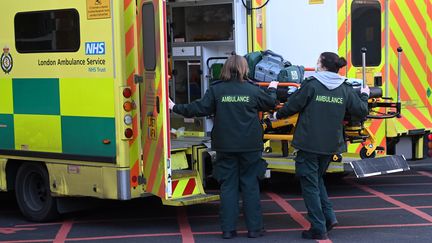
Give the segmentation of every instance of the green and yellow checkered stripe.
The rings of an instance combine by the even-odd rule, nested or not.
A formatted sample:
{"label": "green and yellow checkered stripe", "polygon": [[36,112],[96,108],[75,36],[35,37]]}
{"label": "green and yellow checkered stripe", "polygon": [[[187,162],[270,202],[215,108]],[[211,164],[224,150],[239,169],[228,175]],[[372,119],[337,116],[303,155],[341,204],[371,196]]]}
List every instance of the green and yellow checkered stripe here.
{"label": "green and yellow checkered stripe", "polygon": [[113,157],[117,156],[115,147],[116,141],[114,119],[114,106],[113,79],[106,78],[94,79],[78,78],[74,79],[70,78],[8,78],[0,80],[0,138],[0,150],[7,151],[15,150],[22,151],[57,153],[82,156]]}

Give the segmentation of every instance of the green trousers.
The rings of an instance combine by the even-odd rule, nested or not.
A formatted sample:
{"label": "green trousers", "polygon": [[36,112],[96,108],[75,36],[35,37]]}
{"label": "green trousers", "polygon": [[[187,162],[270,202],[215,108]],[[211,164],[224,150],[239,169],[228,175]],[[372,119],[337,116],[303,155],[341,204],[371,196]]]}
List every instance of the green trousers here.
{"label": "green trousers", "polygon": [[262,219],[262,214],[260,202],[260,198],[259,179],[264,176],[267,164],[262,158],[262,151],[255,151],[253,152],[217,152],[216,157],[216,161],[213,166],[213,176],[219,183],[221,187],[221,193],[220,218],[222,231],[231,231],[236,230],[237,220],[239,213],[239,205],[240,191],[243,199],[243,208],[247,229],[250,231],[261,230],[263,226]]}
{"label": "green trousers", "polygon": [[308,219],[311,224],[311,231],[318,233],[323,233],[327,232],[326,227],[326,222],[336,222],[336,217],[331,202],[329,201],[325,185],[323,180],[323,176],[327,168],[331,158],[331,155],[323,155],[306,152],[301,150],[297,152],[296,160],[296,174],[300,179],[303,197],[308,213]]}

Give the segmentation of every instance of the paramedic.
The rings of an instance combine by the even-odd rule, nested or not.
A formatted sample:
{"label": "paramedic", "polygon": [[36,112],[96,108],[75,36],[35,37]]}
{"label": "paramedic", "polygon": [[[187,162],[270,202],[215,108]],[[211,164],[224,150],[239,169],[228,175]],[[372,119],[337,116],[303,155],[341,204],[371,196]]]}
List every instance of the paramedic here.
{"label": "paramedic", "polygon": [[276,89],[279,82],[271,82],[269,88],[265,91],[247,80],[248,65],[244,56],[232,55],[227,60],[222,69],[220,81],[213,82],[202,98],[189,104],[175,104],[170,100],[170,107],[174,112],[187,117],[214,115],[214,126],[211,133],[212,141],[212,150],[216,151],[216,161],[213,165],[213,176],[221,185],[221,198],[220,215],[222,234],[223,239],[230,239],[237,235],[236,226],[239,210],[239,193],[242,192],[244,213],[249,238],[255,238],[261,236],[263,227],[260,200],[259,179],[264,176],[267,163],[262,159],[263,141],[263,130],[260,123],[258,112],[273,109],[278,103],[276,99]]}
{"label": "paramedic", "polygon": [[299,113],[298,119],[292,145],[297,150],[296,163],[296,174],[300,180],[303,198],[308,212],[308,219],[311,224],[311,228],[302,232],[302,237],[308,239],[327,239],[327,233],[338,223],[326,190],[322,177],[327,168],[332,155],[341,153],[346,151],[346,145],[343,132],[343,123],[345,111],[356,117],[365,118],[368,113],[368,105],[369,87],[361,88],[358,94],[349,84],[345,83],[346,78],[338,75],[338,70],[346,65],[346,60],[331,52],[325,52],[320,55],[317,64],[317,72],[304,80],[299,90],[295,92],[275,115],[277,119],[284,118]]}

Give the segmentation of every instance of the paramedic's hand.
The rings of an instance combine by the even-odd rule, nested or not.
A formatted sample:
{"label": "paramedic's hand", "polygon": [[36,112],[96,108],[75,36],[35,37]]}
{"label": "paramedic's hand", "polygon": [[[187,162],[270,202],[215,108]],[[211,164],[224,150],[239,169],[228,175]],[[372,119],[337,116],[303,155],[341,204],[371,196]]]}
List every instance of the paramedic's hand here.
{"label": "paramedic's hand", "polygon": [[275,112],[270,116],[270,120],[273,121],[277,120],[276,116],[277,114],[277,112]]}
{"label": "paramedic's hand", "polygon": [[169,109],[172,110],[175,105],[175,104],[169,97]]}
{"label": "paramedic's hand", "polygon": [[269,88],[273,88],[277,89],[279,82],[277,81],[274,81],[270,82],[270,83],[268,87]]}
{"label": "paramedic's hand", "polygon": [[370,93],[370,89],[366,84],[366,86],[361,88],[360,91],[362,93],[364,93],[368,95],[369,97]]}

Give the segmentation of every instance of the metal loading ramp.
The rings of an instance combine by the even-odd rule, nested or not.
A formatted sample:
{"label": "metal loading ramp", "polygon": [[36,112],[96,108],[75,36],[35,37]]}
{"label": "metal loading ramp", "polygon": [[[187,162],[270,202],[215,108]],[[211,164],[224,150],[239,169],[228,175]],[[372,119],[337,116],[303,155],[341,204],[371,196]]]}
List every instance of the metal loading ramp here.
{"label": "metal loading ramp", "polygon": [[358,178],[368,177],[399,172],[406,171],[410,170],[408,163],[403,155],[392,155],[394,156],[389,156],[377,158],[363,159],[349,162],[355,173]]}

